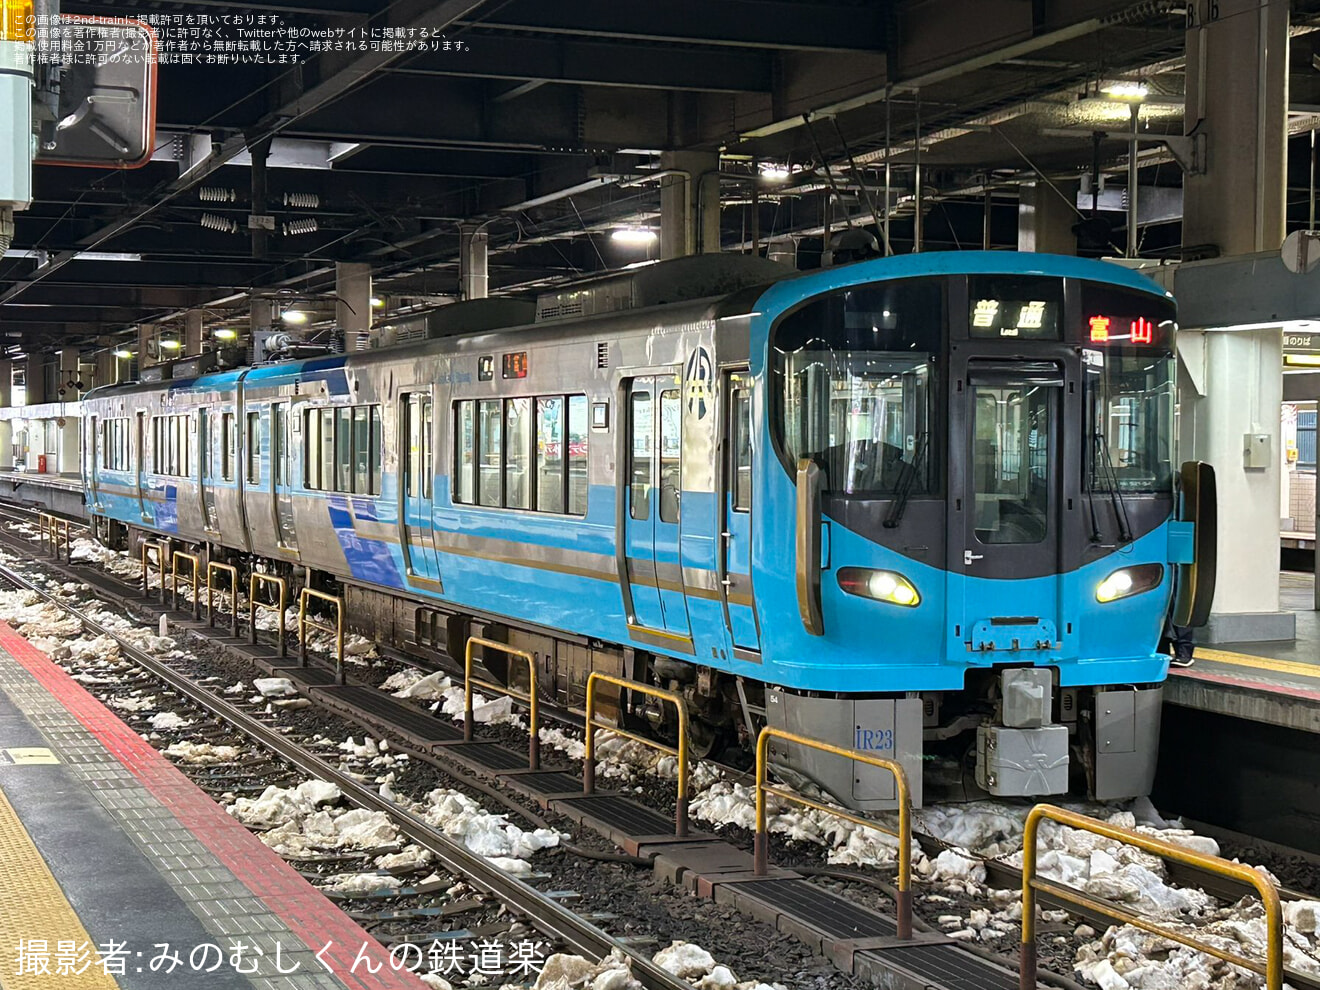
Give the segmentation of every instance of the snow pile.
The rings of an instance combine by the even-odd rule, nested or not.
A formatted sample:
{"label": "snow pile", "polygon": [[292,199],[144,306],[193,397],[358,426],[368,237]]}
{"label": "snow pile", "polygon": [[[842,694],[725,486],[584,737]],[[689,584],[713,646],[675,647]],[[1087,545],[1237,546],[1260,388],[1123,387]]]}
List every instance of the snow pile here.
{"label": "snow pile", "polygon": [[[438,710],[459,723],[465,720],[465,699],[462,685],[439,671],[426,675],[416,670],[405,670],[392,675],[381,685],[381,689],[390,691],[395,697],[420,701],[439,702],[431,707],[433,711]],[[524,721],[514,713],[512,699],[504,695],[491,700],[474,691],[472,698],[474,724],[507,724],[526,729]]]}
{"label": "snow pile", "polygon": [[292,681],[287,678],[277,677],[255,678],[252,683],[261,696],[267,698],[282,698],[296,696],[298,692]]}
{"label": "snow pile", "polygon": [[[828,848],[827,862],[839,865],[889,865],[897,862],[898,840],[892,835],[869,828],[864,828],[834,815],[790,803],[769,794],[767,798],[767,831],[783,835],[791,841],[807,842]],[[693,817],[717,825],[732,824],[750,831],[755,829],[755,797],[753,787],[720,778],[691,800],[690,812]],[[913,863],[920,867],[926,858],[914,841],[912,848]],[[877,822],[897,832],[897,823],[884,815],[876,817]]]}
{"label": "snow pile", "polygon": [[240,751],[237,747],[228,745],[214,745],[206,743],[194,743],[186,741],[179,741],[171,744],[163,753],[167,756],[190,764],[205,765],[232,762],[239,758]]}
{"label": "snow pile", "polygon": [[531,871],[524,861],[539,850],[558,846],[563,836],[554,830],[539,829],[529,832],[509,823],[505,815],[488,813],[480,805],[460,792],[439,787],[428,793],[425,802],[415,804],[412,809],[430,824],[507,872],[523,875]]}
{"label": "snow pile", "polygon": [[580,956],[558,953],[551,955],[545,962],[535,984],[536,990],[568,990],[572,988],[588,988],[592,990],[636,990],[642,985],[632,977],[628,958],[616,948],[609,956],[597,963]]}
{"label": "snow pile", "polygon": [[161,712],[149,717],[148,721],[155,731],[172,731],[184,729],[191,726],[192,722],[183,718],[174,712]]}
{"label": "snow pile", "polygon": [[402,882],[393,876],[364,873],[340,874],[331,876],[322,888],[323,890],[345,896],[366,896],[382,891],[396,891],[402,886]]}
{"label": "snow pile", "polygon": [[714,958],[707,950],[696,944],[680,940],[654,954],[652,961],[659,967],[688,982],[700,990],[785,990],[780,984],[767,984],[754,980],[740,982],[732,971],[726,966],[718,964]]}

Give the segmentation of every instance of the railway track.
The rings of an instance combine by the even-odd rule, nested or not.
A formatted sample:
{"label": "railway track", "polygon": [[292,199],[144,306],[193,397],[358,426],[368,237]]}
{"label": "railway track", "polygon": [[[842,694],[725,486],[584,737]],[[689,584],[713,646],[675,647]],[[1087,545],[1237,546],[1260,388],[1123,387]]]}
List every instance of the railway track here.
{"label": "railway track", "polygon": [[[302,750],[298,760],[289,754],[301,748],[195,683],[187,690],[177,687],[185,695],[228,721],[233,711],[237,728],[310,774],[339,785],[347,798],[369,809],[385,811],[398,823],[400,832],[434,854],[439,862],[455,872],[476,876],[468,864],[479,863],[487,879],[476,885],[532,919],[543,906],[552,905],[560,915],[577,918],[577,925],[558,921],[554,930],[536,927],[561,940],[579,954],[600,958],[617,946],[635,961],[644,960],[658,978],[669,982],[649,983],[640,970],[633,970],[645,986],[688,986],[684,981],[675,980],[640,954],[615,940],[526,884],[517,883],[517,891],[506,900],[503,891],[511,879],[479,857],[455,845],[415,816],[403,811],[315,755]],[[1235,901],[1247,892],[1211,872],[1171,862],[1168,866],[1169,879],[1178,885],[1197,887],[1222,900]],[[984,865],[989,885],[1010,890],[1021,887],[1021,870],[1002,859],[975,857]],[[1114,922],[1102,912],[1054,899],[1042,891],[1037,898],[1044,905],[1061,908],[1102,930]],[[0,565],[0,579],[31,589],[58,606],[74,612],[91,632],[113,634],[30,583],[11,569]],[[96,570],[90,583],[105,593],[118,595],[124,605],[132,602],[137,590]],[[188,680],[157,660],[114,637],[136,661],[140,655],[144,667],[176,686],[173,679]],[[462,668],[451,660],[423,661],[390,650],[391,657],[429,671],[438,670],[461,679]],[[542,705],[542,719],[580,727],[582,719],[555,705]],[[956,847],[932,835],[917,832],[913,837],[930,857]],[[824,869],[813,872],[833,879],[874,884],[874,875],[846,870]],[[1320,979],[1289,971],[1288,982],[1297,990],[1320,990]],[[88,580],[83,570],[45,559],[41,562],[70,576]],[[731,779],[749,782],[751,777],[741,768],[719,762],[721,768]],[[457,767],[471,771],[471,766],[450,763],[412,751],[448,772]],[[0,505],[0,514],[20,519],[29,511],[21,507]],[[1284,888],[1279,891],[1285,900],[1309,899],[1305,893]],[[1012,965],[1007,957],[1000,954],[998,962]],[[117,592],[108,585],[110,581],[122,585]],[[441,848],[431,845],[438,837]]]}
{"label": "railway track", "polygon": [[648,990],[690,990],[689,984],[653,963],[646,955],[594,925],[546,894],[510,875],[448,838],[415,814],[386,799],[358,779],[295,742],[133,644],[68,602],[62,601],[10,567],[0,564],[0,582],[33,593],[77,619],[87,633],[112,639],[127,658],[203,710],[216,717],[309,776],[335,784],[347,799],[362,808],[385,813],[403,836],[430,852],[438,863],[476,889],[494,897],[527,920],[530,925],[576,954],[600,961],[617,951],[629,958],[633,975]]}

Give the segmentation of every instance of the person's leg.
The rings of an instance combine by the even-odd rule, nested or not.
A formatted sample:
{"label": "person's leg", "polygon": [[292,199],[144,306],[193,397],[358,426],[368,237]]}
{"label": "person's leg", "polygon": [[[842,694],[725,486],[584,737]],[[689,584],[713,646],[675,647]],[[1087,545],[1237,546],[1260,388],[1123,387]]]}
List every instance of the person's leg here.
{"label": "person's leg", "polygon": [[1171,625],[1173,654],[1171,665],[1181,667],[1191,666],[1194,662],[1194,642],[1192,627]]}

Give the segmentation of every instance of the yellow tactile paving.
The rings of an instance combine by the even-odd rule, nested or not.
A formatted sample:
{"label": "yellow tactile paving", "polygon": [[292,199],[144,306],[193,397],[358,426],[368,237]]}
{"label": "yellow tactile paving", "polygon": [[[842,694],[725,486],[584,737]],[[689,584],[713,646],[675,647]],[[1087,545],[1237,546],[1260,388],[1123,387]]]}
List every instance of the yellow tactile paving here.
{"label": "yellow tactile paving", "polygon": [[1195,651],[1195,658],[1233,665],[1259,669],[1316,679],[1320,677],[1320,665],[1262,657],[1198,647]]}
{"label": "yellow tactile paving", "polygon": [[5,795],[0,788],[0,987],[4,990],[116,990],[118,983],[105,973],[91,939]]}

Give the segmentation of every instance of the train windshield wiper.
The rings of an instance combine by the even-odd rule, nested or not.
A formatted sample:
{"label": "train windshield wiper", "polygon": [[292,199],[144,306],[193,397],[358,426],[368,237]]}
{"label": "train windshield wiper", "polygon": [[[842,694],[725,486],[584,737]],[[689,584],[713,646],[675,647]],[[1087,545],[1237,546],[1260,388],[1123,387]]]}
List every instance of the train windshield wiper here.
{"label": "train windshield wiper", "polygon": [[1095,434],[1104,470],[1105,477],[1119,530],[1119,538],[1122,543],[1130,543],[1132,538],[1126,502],[1120,490],[1116,472],[1110,457],[1110,450],[1106,436],[1102,429]]}
{"label": "train windshield wiper", "polygon": [[885,528],[896,528],[901,520],[924,459],[927,445],[928,432],[923,432],[919,438],[912,463],[906,466],[896,497],[883,523]]}

